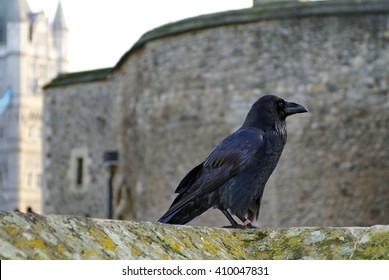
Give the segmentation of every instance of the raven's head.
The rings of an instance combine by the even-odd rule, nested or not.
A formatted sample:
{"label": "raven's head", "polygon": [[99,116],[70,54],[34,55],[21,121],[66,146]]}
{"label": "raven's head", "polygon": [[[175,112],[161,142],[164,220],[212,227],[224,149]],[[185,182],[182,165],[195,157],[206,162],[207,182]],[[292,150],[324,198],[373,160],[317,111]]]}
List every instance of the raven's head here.
{"label": "raven's head", "polygon": [[293,114],[308,112],[308,110],[302,105],[295,103],[286,101],[283,99],[273,95],[265,95],[257,100],[253,105],[246,118],[245,124],[250,125],[256,125],[260,124],[271,125],[275,122],[281,121],[285,121],[286,117],[287,117]]}

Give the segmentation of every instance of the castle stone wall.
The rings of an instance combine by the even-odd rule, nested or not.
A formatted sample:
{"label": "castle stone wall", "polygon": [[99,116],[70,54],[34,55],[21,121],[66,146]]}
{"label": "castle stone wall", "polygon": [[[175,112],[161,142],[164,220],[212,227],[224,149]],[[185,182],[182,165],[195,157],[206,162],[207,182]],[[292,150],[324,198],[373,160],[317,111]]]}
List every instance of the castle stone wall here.
{"label": "castle stone wall", "polygon": [[[108,174],[103,164],[103,155],[105,151],[116,150],[116,139],[112,132],[115,96],[111,91],[114,86],[107,79],[92,82],[75,84],[46,90],[44,110],[44,150],[45,166],[43,195],[44,193],[44,213],[74,214],[97,217],[108,217],[108,194],[107,179]],[[82,170],[79,169],[82,164]]]}
{"label": "castle stone wall", "polygon": [[[294,18],[212,28],[150,41],[121,67],[127,74],[115,82],[124,83],[122,112],[125,116],[123,142],[123,172],[131,175],[130,185],[136,199],[135,206],[137,218],[141,220],[155,220],[167,209],[174,197],[173,192],[182,177],[193,167],[202,161],[217,143],[241,124],[252,103],[263,94],[274,94],[306,105],[311,113],[292,117],[287,120],[289,139],[279,164],[266,188],[260,215],[260,226],[334,225],[365,225],[388,222],[389,196],[388,174],[389,154],[385,144],[389,133],[388,92],[389,77],[386,70],[389,65],[389,52],[388,15],[358,15]],[[216,211],[212,215],[206,214],[194,223],[225,225],[228,221]]]}

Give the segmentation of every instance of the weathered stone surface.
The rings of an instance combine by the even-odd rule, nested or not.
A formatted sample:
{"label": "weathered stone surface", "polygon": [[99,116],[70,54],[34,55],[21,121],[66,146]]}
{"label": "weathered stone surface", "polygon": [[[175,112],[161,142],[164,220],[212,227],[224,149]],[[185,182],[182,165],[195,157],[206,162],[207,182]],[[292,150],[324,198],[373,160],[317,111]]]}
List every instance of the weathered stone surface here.
{"label": "weathered stone surface", "polygon": [[[116,100],[114,86],[105,76],[109,70],[89,72],[87,77],[94,82],[80,82],[79,75],[74,74],[68,78],[74,81],[71,87],[65,87],[66,91],[56,88],[49,94],[45,96],[44,117],[45,125],[43,129],[45,142],[44,147],[44,154],[45,160],[44,171],[43,197],[44,209],[45,213],[68,214],[74,214],[97,217],[106,217],[108,212],[107,203],[108,189],[106,184],[107,173],[103,164],[103,155],[105,151],[116,150],[116,137],[112,132],[117,116],[112,108]],[[77,182],[77,161],[82,157],[82,182]],[[64,80],[58,79],[57,83],[66,84]]]}
{"label": "weathered stone surface", "polygon": [[0,259],[389,259],[389,226],[375,226],[367,228],[327,228],[311,227],[280,229],[240,230],[198,227],[165,225],[147,222],[141,223],[126,221],[105,220],[56,215],[42,216],[34,214],[8,213],[2,212],[0,216]]}
{"label": "weathered stone surface", "polygon": [[[389,23],[388,10],[376,14],[357,12],[345,16],[336,12],[336,1],[326,4],[321,2],[316,5],[332,5],[332,13],[320,16],[291,17],[207,28],[154,39],[127,57],[114,76],[114,82],[121,85],[122,94],[123,134],[120,153],[124,155],[121,165],[126,184],[135,198],[133,202],[137,220],[155,221],[169,206],[174,197],[174,189],[189,170],[203,160],[221,139],[236,129],[242,122],[253,101],[265,94],[275,94],[305,105],[311,112],[287,119],[288,140],[279,164],[266,187],[260,214],[260,225],[271,227],[310,226],[366,226],[380,223],[389,224],[389,172],[389,153],[385,143],[389,134],[388,123],[389,77],[385,71],[389,66],[388,31]],[[192,222],[199,225],[222,225],[215,210]],[[257,10],[259,19],[262,14]]]}

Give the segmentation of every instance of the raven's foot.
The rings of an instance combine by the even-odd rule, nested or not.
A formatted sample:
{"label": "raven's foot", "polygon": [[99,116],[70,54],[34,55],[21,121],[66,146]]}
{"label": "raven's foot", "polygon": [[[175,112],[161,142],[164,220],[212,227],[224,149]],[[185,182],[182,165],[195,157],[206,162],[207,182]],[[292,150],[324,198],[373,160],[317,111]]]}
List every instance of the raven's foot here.
{"label": "raven's foot", "polygon": [[245,225],[245,229],[257,229],[259,228],[251,224],[250,224],[246,226]]}
{"label": "raven's foot", "polygon": [[251,224],[253,223],[248,219],[241,215],[237,215],[237,216],[243,223],[243,225],[238,224],[233,218],[229,212],[225,209],[219,209],[227,218],[230,221],[231,225],[229,226],[225,226],[222,228],[233,228],[246,229],[250,229],[257,228]]}
{"label": "raven's foot", "polygon": [[243,225],[245,228],[246,229],[253,229],[258,228],[254,226],[250,220],[246,219],[243,224]]}

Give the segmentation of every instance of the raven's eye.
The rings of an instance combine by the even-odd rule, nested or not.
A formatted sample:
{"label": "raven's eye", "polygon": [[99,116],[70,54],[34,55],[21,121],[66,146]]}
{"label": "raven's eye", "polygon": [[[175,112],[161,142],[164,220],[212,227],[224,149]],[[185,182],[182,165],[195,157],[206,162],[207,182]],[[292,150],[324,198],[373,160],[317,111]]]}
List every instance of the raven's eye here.
{"label": "raven's eye", "polygon": [[286,103],[282,100],[280,101],[278,101],[278,105],[280,108],[284,108],[285,104]]}

